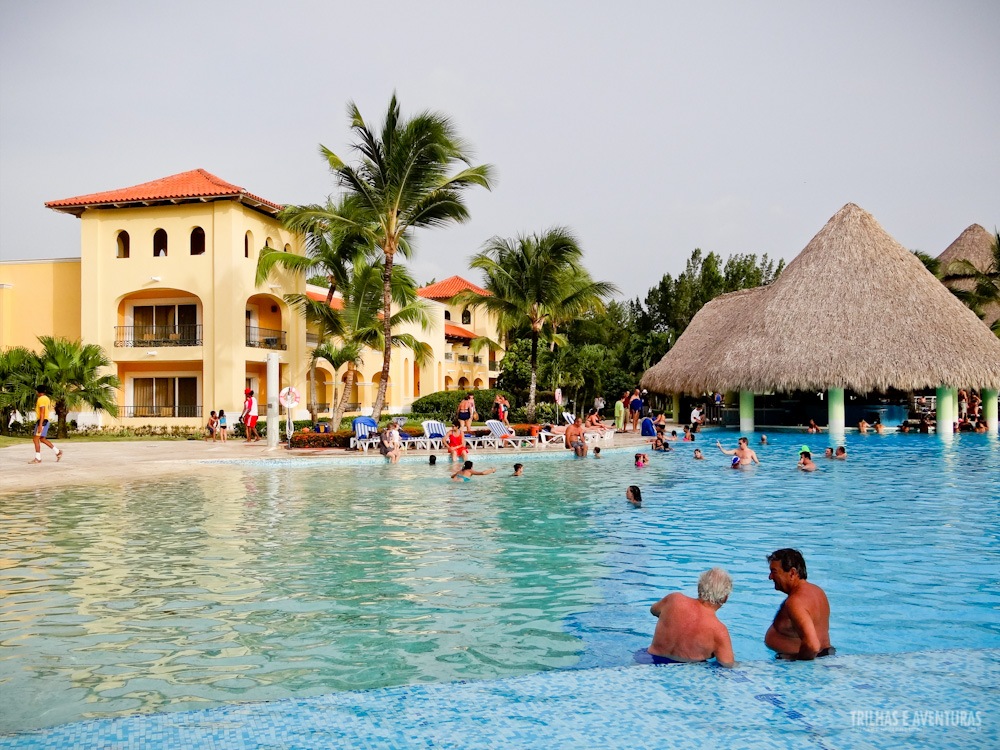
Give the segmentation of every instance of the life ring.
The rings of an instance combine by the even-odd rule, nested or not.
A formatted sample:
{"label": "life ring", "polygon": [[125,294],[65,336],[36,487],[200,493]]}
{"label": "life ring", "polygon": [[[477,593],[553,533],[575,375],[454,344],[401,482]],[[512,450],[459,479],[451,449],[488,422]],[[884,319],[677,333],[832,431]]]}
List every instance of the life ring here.
{"label": "life ring", "polygon": [[279,394],[279,401],[280,405],[289,408],[294,408],[300,401],[300,395],[294,387],[285,387]]}

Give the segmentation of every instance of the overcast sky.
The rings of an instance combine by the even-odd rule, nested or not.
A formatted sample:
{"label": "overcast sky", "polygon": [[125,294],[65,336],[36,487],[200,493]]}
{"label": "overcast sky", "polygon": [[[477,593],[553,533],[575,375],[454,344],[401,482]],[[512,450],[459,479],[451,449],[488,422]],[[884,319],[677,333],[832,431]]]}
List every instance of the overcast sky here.
{"label": "overcast sky", "polygon": [[792,259],[844,203],[853,202],[868,210],[904,246],[937,255],[971,223],[1000,226],[1000,2],[622,2],[220,2],[64,2],[0,0],[0,260],[79,256],[79,219],[44,209],[43,202],[133,185],[199,167],[277,203],[320,202],[336,187],[316,149],[321,143],[350,158],[346,102],[354,99],[369,122],[379,121],[394,89],[406,114],[430,108],[450,115],[480,161],[495,165],[499,179],[495,191],[470,194],[470,223],[421,233],[411,268],[419,282],[459,273],[473,278],[466,261],[489,238],[565,225],[577,233],[593,276],[619,284],[625,296],[643,296],[664,272],[678,273],[694,247],[726,255],[748,251]]}

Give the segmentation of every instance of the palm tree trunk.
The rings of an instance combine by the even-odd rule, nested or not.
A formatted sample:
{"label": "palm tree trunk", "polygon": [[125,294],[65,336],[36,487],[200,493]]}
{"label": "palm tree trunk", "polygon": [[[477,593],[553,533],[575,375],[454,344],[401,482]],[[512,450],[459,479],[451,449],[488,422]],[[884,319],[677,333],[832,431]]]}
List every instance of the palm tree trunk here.
{"label": "palm tree trunk", "polygon": [[392,347],[391,330],[391,283],[393,260],[393,253],[385,252],[383,280],[383,330],[384,340],[383,363],[378,391],[373,407],[373,417],[377,423],[380,418],[389,378],[391,347]]}
{"label": "palm tree trunk", "polygon": [[356,372],[353,363],[349,362],[347,366],[348,368],[346,378],[343,384],[343,392],[334,412],[331,427],[331,431],[339,431],[350,393],[353,387]]}
{"label": "palm tree trunk", "polygon": [[314,357],[311,362],[309,379],[308,408],[312,422],[316,425],[317,419],[317,390],[316,386],[317,368],[317,364]]}
{"label": "palm tree trunk", "polygon": [[68,427],[67,422],[68,410],[64,401],[56,401],[55,409],[58,421],[57,433],[57,437],[61,439],[68,439]]}
{"label": "palm tree trunk", "polygon": [[529,395],[529,401],[527,407],[527,418],[529,423],[535,423],[535,419],[537,380],[537,365],[538,335],[537,331],[532,331],[532,338],[531,361],[531,377]]}

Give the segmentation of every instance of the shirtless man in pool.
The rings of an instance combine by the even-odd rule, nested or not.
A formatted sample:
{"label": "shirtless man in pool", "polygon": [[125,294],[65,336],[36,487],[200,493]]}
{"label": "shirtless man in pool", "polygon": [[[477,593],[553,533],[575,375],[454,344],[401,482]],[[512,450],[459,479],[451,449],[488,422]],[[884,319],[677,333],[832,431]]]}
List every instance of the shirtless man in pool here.
{"label": "shirtless man in pool", "polygon": [[798,550],[785,548],[776,551],[768,556],[770,571],[769,580],[773,580],[775,589],[787,595],[765,636],[765,645],[776,653],[776,658],[791,660],[809,660],[837,653],[830,643],[829,630],[830,605],[822,588],[806,581],[807,573],[804,559]]}
{"label": "shirtless man in pool", "polygon": [[701,574],[698,581],[698,598],[694,599],[678,592],[671,593],[652,606],[650,611],[658,620],[651,645],[647,649],[654,663],[693,662],[705,661],[714,657],[720,665],[729,668],[733,666],[735,662],[730,636],[726,627],[717,617],[717,611],[727,600],[732,590],[732,581],[727,572],[718,567]]}
{"label": "shirtless man in pool", "polygon": [[748,447],[748,439],[744,437],[740,437],[738,441],[738,448],[733,450],[728,450],[722,447],[721,442],[717,439],[717,446],[725,455],[734,455],[740,458],[742,466],[748,466],[752,463],[759,465],[760,463],[755,452]]}

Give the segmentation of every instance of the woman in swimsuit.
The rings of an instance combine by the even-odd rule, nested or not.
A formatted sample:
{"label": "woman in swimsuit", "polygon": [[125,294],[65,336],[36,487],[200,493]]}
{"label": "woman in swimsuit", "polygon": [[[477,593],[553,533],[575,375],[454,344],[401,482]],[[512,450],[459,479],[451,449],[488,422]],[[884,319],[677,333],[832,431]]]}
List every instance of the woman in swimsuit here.
{"label": "woman in swimsuit", "polygon": [[632,431],[637,431],[638,422],[642,415],[643,403],[639,390],[637,387],[633,394],[629,405],[632,422]]}
{"label": "woman in swimsuit", "polygon": [[471,477],[475,475],[485,475],[497,472],[495,468],[491,468],[485,471],[479,471],[473,470],[473,461],[465,461],[462,469],[459,470],[452,475],[452,481],[460,481],[467,482],[471,481]]}
{"label": "woman in swimsuit", "polygon": [[466,393],[458,408],[458,419],[463,429],[467,431],[471,430],[472,417],[474,408],[474,401],[470,395]]}
{"label": "woman in swimsuit", "polygon": [[446,437],[447,441],[447,448],[449,452],[451,462],[455,462],[464,458],[469,451],[464,443],[464,434],[461,428],[461,423],[455,419]]}

